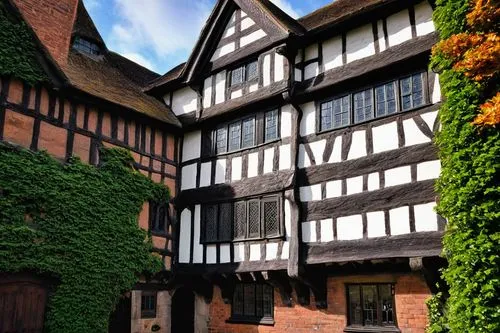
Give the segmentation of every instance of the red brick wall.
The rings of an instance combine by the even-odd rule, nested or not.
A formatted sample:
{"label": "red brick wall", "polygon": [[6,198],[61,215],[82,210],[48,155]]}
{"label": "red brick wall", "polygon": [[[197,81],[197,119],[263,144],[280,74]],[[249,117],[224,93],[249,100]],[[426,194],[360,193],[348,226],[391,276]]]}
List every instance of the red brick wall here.
{"label": "red brick wall", "polygon": [[[177,158],[173,154],[176,143],[175,137],[159,128],[154,128],[149,124],[144,124],[137,121],[132,116],[125,119],[121,117],[115,117],[117,132],[115,138],[111,132],[113,118],[110,113],[92,106],[75,103],[69,100],[60,98],[56,92],[48,90],[42,87],[32,88],[23,85],[21,81],[3,79],[0,84],[0,89],[7,97],[5,102],[0,95],[0,128],[0,140],[36,150],[45,150],[54,157],[63,161],[70,156],[77,156],[86,163],[98,163],[98,146],[113,147],[121,147],[131,149],[136,165],[144,175],[159,183],[163,183],[169,187],[171,194],[175,197],[175,182]],[[147,230],[149,226],[149,208],[146,203],[139,218],[139,225]],[[157,248],[172,250],[172,244],[164,238],[154,237],[154,243]],[[136,130],[139,129],[139,141],[144,141],[146,145],[145,149],[141,151],[141,144],[135,142]],[[150,138],[142,138],[141,126],[146,128],[145,132]],[[166,267],[170,267],[170,258],[165,258]],[[126,126],[128,126],[128,142],[125,141]],[[150,152],[153,141],[155,150]],[[99,129],[99,119],[103,120]]]}
{"label": "red brick wall", "polygon": [[73,26],[76,15],[78,0],[14,0],[14,2],[19,9],[23,17],[33,28],[38,37],[48,50],[54,59],[62,66],[66,64],[67,60]]}
{"label": "red brick wall", "polygon": [[328,279],[328,309],[316,309],[313,298],[310,306],[305,307],[298,305],[295,293],[293,297],[292,307],[283,306],[280,296],[275,290],[275,309],[274,314],[275,326],[263,326],[225,323],[231,312],[231,306],[223,302],[219,289],[215,287],[213,300],[210,306],[209,333],[278,333],[283,332],[304,333],[315,332],[342,333],[347,324],[345,283],[395,283],[395,303],[398,326],[402,333],[424,333],[427,322],[427,309],[424,301],[431,295],[422,277],[417,274],[389,274],[385,275],[361,276],[332,277]]}

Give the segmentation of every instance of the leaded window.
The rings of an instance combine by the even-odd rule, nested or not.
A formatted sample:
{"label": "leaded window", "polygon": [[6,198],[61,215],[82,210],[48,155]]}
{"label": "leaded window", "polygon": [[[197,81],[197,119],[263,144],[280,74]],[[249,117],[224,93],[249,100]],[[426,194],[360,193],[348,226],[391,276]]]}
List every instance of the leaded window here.
{"label": "leaded window", "polygon": [[279,235],[279,203],[277,198],[270,198],[262,200],[262,214],[264,222],[265,230],[265,236],[270,237]]}
{"label": "leaded window", "polygon": [[239,201],[241,202],[236,202],[234,205],[234,239],[244,239],[246,236],[246,227],[247,223],[246,216],[247,218],[246,211],[246,202],[244,201]]}
{"label": "leaded window", "polygon": [[265,137],[264,141],[267,142],[274,140],[278,138],[278,110],[271,110],[273,111],[266,112],[265,115],[265,122],[264,137]]}
{"label": "leaded window", "polygon": [[224,203],[219,205],[219,209],[218,232],[218,241],[231,241],[232,219],[232,203]]}
{"label": "leaded window", "polygon": [[260,201],[258,200],[251,200],[248,205],[248,238],[259,238],[260,236]]}
{"label": "leaded window", "polygon": [[246,65],[246,81],[250,81],[257,78],[258,76],[258,62],[256,61],[254,61]]}
{"label": "leaded window", "polygon": [[376,117],[380,117],[395,113],[397,108],[396,102],[395,83],[394,81],[375,87],[376,107]]}
{"label": "leaded window", "polygon": [[231,70],[230,74],[231,78],[231,86],[238,85],[245,82],[256,80],[258,77],[258,61],[253,61],[246,64]]}
{"label": "leaded window", "polygon": [[76,37],[73,43],[73,48],[84,53],[92,55],[99,55],[100,53],[100,49],[98,45],[86,39],[80,37]]}
{"label": "leaded window", "polygon": [[396,321],[394,307],[394,285],[388,284],[356,284],[347,286],[348,321],[350,326],[396,326]]}
{"label": "leaded window", "polygon": [[231,122],[219,125],[203,136],[204,143],[203,147],[204,151],[203,156],[222,154],[252,147],[278,139],[280,135],[279,130],[280,122],[279,109],[275,109],[267,112],[259,112],[253,115],[234,120]]}
{"label": "leaded window", "polygon": [[273,289],[270,285],[261,283],[240,283],[235,285],[231,310],[231,320],[235,321],[254,322],[254,323],[273,322],[274,312],[274,304]]}
{"label": "leaded window", "polygon": [[234,85],[242,83],[244,80],[244,76],[245,70],[244,72],[244,67],[239,67],[231,71],[231,85]]}
{"label": "leaded window", "polygon": [[229,125],[229,149],[230,151],[239,150],[241,147],[241,121],[240,123],[239,121]]}
{"label": "leaded window", "polygon": [[144,291],[143,290],[141,297],[141,318],[155,318],[156,316],[156,301],[157,297],[156,296],[156,292]]}
{"label": "leaded window", "polygon": [[243,120],[242,126],[242,148],[246,148],[254,146],[255,136],[255,118],[253,117]]}
{"label": "leaded window", "polygon": [[203,235],[201,241],[206,243],[221,242],[227,242],[233,240],[272,238],[281,237],[283,230],[281,224],[281,202],[279,196],[270,196],[268,197],[258,198],[227,203],[204,205],[202,209]]}
{"label": "leaded window", "polygon": [[404,111],[420,106],[424,104],[423,85],[422,73],[418,73],[400,80],[400,89],[402,110]]}
{"label": "leaded window", "polygon": [[369,120],[373,118],[373,98],[372,93],[373,95],[372,89],[368,89],[354,94],[353,99],[354,115],[355,123],[363,122]]}
{"label": "leaded window", "polygon": [[223,153],[227,152],[227,144],[228,140],[227,133],[228,130],[227,127],[221,127],[216,130],[216,150],[217,154]]}
{"label": "leaded window", "polygon": [[150,201],[149,204],[149,221],[150,229],[153,233],[164,234],[168,231],[169,211],[168,202],[158,202]]}
{"label": "leaded window", "polygon": [[397,112],[408,111],[422,106],[426,104],[428,98],[426,90],[426,72],[422,72],[398,79],[351,94],[325,101],[319,104],[319,117],[318,121],[319,131],[323,131],[343,127],[353,123],[358,123],[370,120],[374,118],[383,117]]}

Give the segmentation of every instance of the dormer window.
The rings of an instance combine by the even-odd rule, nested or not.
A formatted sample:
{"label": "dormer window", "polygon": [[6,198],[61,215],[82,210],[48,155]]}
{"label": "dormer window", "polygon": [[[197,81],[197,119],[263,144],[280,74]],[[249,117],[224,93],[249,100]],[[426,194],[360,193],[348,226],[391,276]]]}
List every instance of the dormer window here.
{"label": "dormer window", "polygon": [[91,55],[99,55],[100,53],[100,49],[98,45],[86,39],[80,37],[76,37],[73,44],[73,48],[81,52]]}

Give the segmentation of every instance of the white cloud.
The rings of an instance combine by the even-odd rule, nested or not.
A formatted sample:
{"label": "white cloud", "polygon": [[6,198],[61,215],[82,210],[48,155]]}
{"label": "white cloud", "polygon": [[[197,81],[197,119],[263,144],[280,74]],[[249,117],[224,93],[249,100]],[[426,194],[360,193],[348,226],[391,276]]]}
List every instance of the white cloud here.
{"label": "white cloud", "polygon": [[84,2],[85,6],[88,11],[93,11],[95,9],[99,8],[101,4],[99,0],[84,0]]}
{"label": "white cloud", "polygon": [[179,1],[151,0],[147,1],[127,0],[115,0],[115,7],[117,19],[112,26],[110,40],[110,48],[115,49],[119,52],[128,53],[141,53],[145,51],[153,51],[157,58],[162,59],[174,53],[190,51],[211,9],[211,2],[207,0],[187,0]]}
{"label": "white cloud", "polygon": [[152,62],[147,59],[140,54],[136,53],[125,53],[121,55],[136,63],[142,66],[154,71],[155,66],[154,66]]}
{"label": "white cloud", "polygon": [[269,0],[272,2],[282,10],[287,13],[291,17],[296,19],[303,15],[296,9],[291,5],[291,3],[286,0]]}
{"label": "white cloud", "polygon": [[[157,71],[167,63],[171,63],[185,61],[189,55],[214,5],[215,0],[149,0],[145,1],[133,0],[113,0],[113,21],[111,25],[110,32],[106,39],[109,48],[147,67]],[[295,19],[302,13],[291,5],[290,0],[270,0]],[[84,0],[87,7],[100,5],[99,0]]]}

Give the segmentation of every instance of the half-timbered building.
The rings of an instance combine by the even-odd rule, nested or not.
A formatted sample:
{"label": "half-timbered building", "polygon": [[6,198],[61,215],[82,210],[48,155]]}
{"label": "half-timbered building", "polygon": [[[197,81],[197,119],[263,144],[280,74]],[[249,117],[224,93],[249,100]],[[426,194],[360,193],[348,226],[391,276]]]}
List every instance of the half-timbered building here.
{"label": "half-timbered building", "polygon": [[[424,332],[427,321],[426,299],[435,291],[445,221],[434,212],[437,198],[433,185],[441,170],[433,138],[439,127],[437,113],[441,99],[438,76],[428,69],[430,49],[439,40],[432,21],[434,0],[338,0],[299,19],[293,19],[268,0],[218,0],[188,60],[160,77],[108,50],[80,1],[64,0],[56,12],[49,5],[37,6],[30,0],[12,0],[12,9],[31,26],[40,44],[40,58],[54,83],[29,89],[16,79],[1,78],[0,139],[36,149],[45,149],[62,159],[76,154],[89,163],[98,163],[97,149],[100,145],[129,147],[139,169],[153,179],[168,185],[175,197],[169,214],[153,203],[147,204],[140,219],[141,226],[151,229],[156,250],[164,257],[167,272],[162,281],[143,281],[131,293],[131,332],[138,333],[158,328],[162,332]],[[45,17],[60,21],[51,27]]]}
{"label": "half-timbered building", "polygon": [[[445,221],[434,212],[436,197],[434,183],[440,172],[440,164],[432,140],[439,127],[436,114],[441,101],[438,78],[428,67],[430,51],[437,38],[432,19],[433,1],[337,1],[295,21],[268,1],[221,0],[217,2],[189,59],[149,85],[148,92],[164,100],[184,125],[180,162],[180,191],[175,201],[178,214],[177,247],[173,284],[182,286],[193,277],[198,283],[192,283],[197,299],[194,309],[196,331],[231,332],[311,332],[423,332],[426,324],[425,299],[433,292]],[[173,309],[182,303],[173,296]]]}

